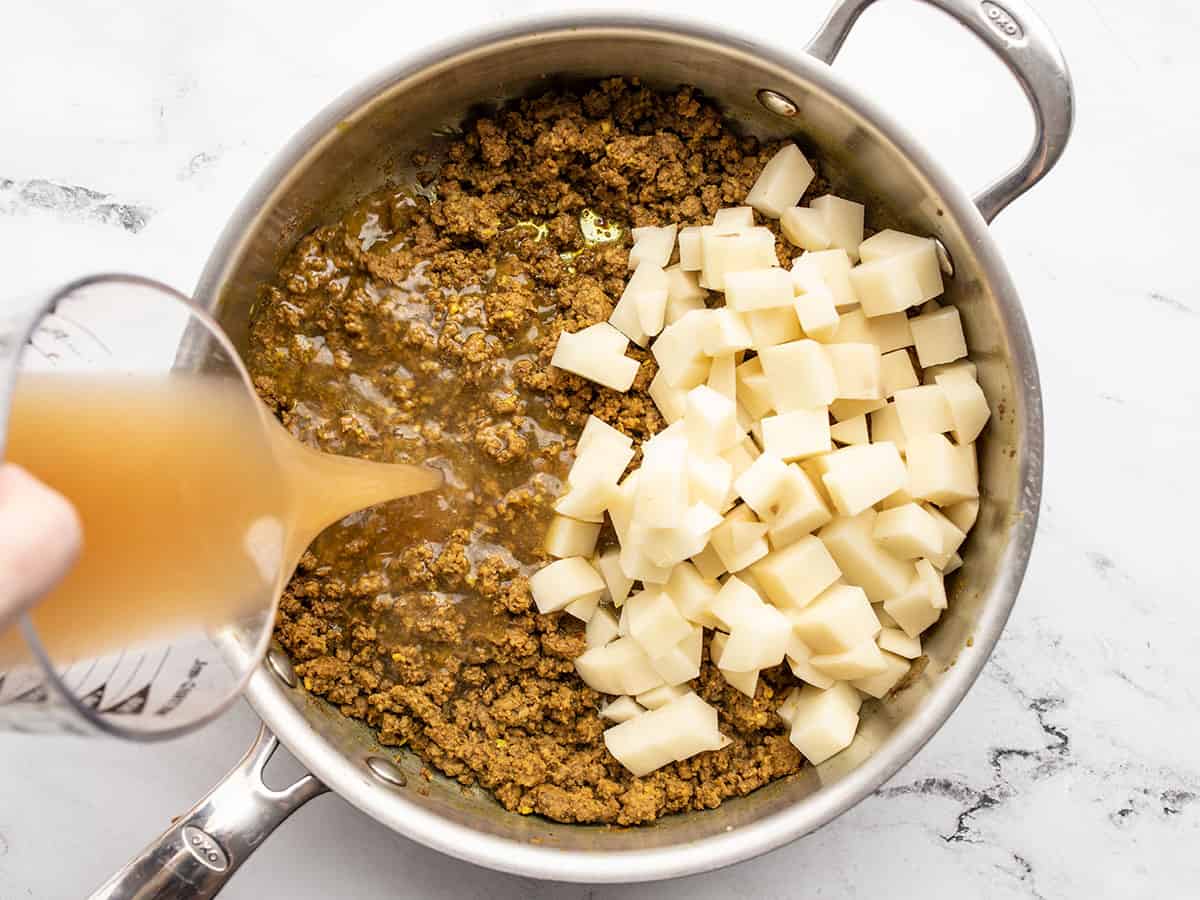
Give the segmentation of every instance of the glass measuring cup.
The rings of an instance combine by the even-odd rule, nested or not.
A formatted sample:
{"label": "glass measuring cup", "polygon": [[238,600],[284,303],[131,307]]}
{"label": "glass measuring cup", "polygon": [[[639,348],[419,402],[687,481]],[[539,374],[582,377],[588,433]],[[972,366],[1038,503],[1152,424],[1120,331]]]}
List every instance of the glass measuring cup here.
{"label": "glass measuring cup", "polygon": [[267,648],[278,598],[302,551],[323,527],[360,508],[437,486],[441,475],[428,470],[325,456],[294,441],[260,403],[237,353],[215,322],[182,295],[149,279],[113,275],[88,278],[0,313],[0,456],[23,465],[75,503],[83,521],[83,554],[65,580],[0,636],[0,727],[29,732],[102,733],[142,740],[178,735],[215,717],[235,698]]}

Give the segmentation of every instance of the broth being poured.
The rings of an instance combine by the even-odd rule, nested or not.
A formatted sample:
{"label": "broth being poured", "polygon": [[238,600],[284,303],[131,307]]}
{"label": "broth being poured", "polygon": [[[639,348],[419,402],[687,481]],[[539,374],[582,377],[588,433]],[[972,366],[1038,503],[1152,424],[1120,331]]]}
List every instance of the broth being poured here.
{"label": "broth being poured", "polygon": [[[61,663],[168,636],[184,628],[218,628],[272,603],[309,543],[327,526],[353,512],[384,501],[430,490],[442,482],[439,471],[415,466],[383,464],[323,454],[302,445],[263,412],[238,380],[200,375],[40,374],[23,375],[14,397],[5,455],[72,500],[83,522],[84,546],[80,558],[65,580],[32,611],[32,619],[50,658]],[[0,638],[0,670],[17,645],[12,632]]]}

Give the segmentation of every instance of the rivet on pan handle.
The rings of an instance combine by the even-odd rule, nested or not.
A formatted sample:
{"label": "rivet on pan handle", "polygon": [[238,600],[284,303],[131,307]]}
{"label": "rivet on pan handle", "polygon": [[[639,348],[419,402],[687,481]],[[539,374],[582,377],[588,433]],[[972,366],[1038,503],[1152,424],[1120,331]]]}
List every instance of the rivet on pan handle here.
{"label": "rivet on pan handle", "polygon": [[262,779],[263,770],[279,743],[264,725],[246,755],[205,798],[179,819],[139,855],[90,896],[92,900],[205,900],[216,896],[239,866],[283,821],[312,798],[326,792],[326,786],[309,774],[283,790],[269,789]]}
{"label": "rivet on pan handle", "polygon": [[[992,0],[922,0],[927,4],[941,10],[970,30],[992,50],[1018,81],[1031,105],[1035,122],[1034,142],[1026,157],[1014,168],[985,189],[975,201],[985,221],[991,222],[1000,211],[1035,184],[1053,167],[1063,153],[1072,128],[1074,109],[1073,90],[1068,69],[1059,47],[1044,23],[1023,0],[1004,0],[1003,4]],[[831,65],[859,17],[875,0],[839,0],[806,49],[808,53]]]}

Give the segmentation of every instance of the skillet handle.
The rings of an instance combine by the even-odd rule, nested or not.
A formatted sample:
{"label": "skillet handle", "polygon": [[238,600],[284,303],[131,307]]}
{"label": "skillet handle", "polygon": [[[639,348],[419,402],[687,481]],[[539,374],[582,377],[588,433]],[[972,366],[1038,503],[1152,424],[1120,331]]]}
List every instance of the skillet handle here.
{"label": "skillet handle", "polygon": [[[1034,142],[1025,158],[1015,167],[985,189],[975,200],[984,220],[990,223],[1000,211],[1040,180],[1055,164],[1063,153],[1072,128],[1074,109],[1073,89],[1067,65],[1056,42],[1044,23],[1023,0],[922,0],[941,10],[974,33],[1005,65],[1020,84],[1032,108],[1035,122]],[[806,48],[808,53],[831,65],[860,16],[875,0],[839,0]]]}
{"label": "skillet handle", "polygon": [[215,897],[235,871],[274,829],[308,801],[328,789],[310,774],[280,792],[268,788],[262,778],[263,769],[278,746],[278,739],[263,726],[247,754],[202,800],[90,896],[92,900],[203,900]]}

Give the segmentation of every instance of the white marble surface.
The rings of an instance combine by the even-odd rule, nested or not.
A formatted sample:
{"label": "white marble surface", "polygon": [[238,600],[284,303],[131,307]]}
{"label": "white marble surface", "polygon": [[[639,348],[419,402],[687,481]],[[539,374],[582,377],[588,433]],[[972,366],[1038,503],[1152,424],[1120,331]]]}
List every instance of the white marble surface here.
{"label": "white marble surface", "polygon": [[[1024,298],[1037,344],[1046,398],[1047,460],[1043,525],[1015,615],[982,679],[946,727],[887,787],[823,831],[764,858],[708,875],[665,884],[592,888],[534,883],[458,864],[392,835],[331,796],[316,800],[277,833],[232,882],[226,897],[566,897],[627,898],[912,896],[1166,898],[1195,896],[1200,875],[1200,687],[1195,570],[1200,448],[1200,287],[1194,242],[1200,136],[1194,105],[1200,78],[1200,11],[1186,0],[1040,0],[1073,68],[1080,110],[1074,140],[1058,172],[999,218],[993,229]],[[130,269],[190,287],[229,211],[273,151],[328,99],[386,62],[467,26],[569,3],[444,1],[405,13],[403,3],[361,0],[330,17],[331,4],[314,2],[74,3],[6,4],[0,23],[0,256],[8,292],[95,269]],[[248,745],[257,723],[244,706],[198,736],[155,748],[0,736],[0,898],[63,898],[84,895],[206,789]],[[868,14],[837,65],[889,104],[966,184],[978,186],[1018,156],[1030,128],[1018,92],[970,39],[926,9],[894,1]],[[656,7],[706,16],[780,40],[803,40],[824,11],[819,0],[779,20],[780,3],[676,1]]]}

